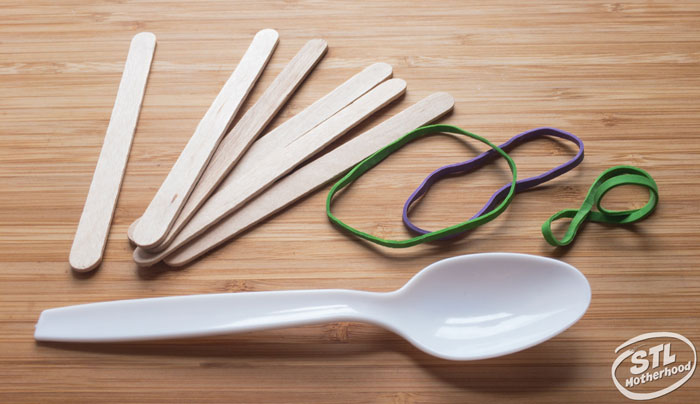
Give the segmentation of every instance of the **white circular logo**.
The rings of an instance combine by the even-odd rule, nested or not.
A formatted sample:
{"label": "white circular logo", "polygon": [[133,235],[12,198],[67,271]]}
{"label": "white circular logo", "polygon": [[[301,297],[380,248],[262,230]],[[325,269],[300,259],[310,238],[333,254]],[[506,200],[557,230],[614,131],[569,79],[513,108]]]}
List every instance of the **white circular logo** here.
{"label": "white circular logo", "polygon": [[[615,385],[622,394],[633,400],[648,400],[660,397],[677,389],[692,377],[698,360],[696,350],[690,340],[679,334],[670,332],[652,332],[637,336],[621,344],[614,352],[618,353],[624,348],[630,348],[620,353],[612,366],[612,378]],[[622,383],[618,378],[616,372],[623,363],[628,366],[629,374],[622,378]],[[659,388],[654,391],[634,392],[635,388],[643,387],[648,384]],[[687,345],[692,352],[692,360],[689,350],[685,349],[687,358],[678,358],[676,353]],[[629,347],[634,344],[640,344],[635,347]]]}

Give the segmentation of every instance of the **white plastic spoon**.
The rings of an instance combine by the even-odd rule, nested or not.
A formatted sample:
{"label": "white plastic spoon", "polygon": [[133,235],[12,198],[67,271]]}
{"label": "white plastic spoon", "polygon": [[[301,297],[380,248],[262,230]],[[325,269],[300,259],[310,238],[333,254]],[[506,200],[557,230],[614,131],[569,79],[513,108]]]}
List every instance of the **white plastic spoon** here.
{"label": "white plastic spoon", "polygon": [[584,314],[590,302],[591,292],[586,278],[573,266],[557,260],[529,255],[505,253],[488,253],[460,256],[443,260],[426,267],[400,289],[386,293],[345,290],[315,290],[252,292],[183,296],[107,302],[44,310],[36,326],[35,339],[45,341],[84,342],[115,342],[215,335],[304,325],[325,322],[348,321],[368,322],[388,329],[400,335],[426,353],[449,360],[476,360],[513,353],[540,343],[558,334],[572,325]]}

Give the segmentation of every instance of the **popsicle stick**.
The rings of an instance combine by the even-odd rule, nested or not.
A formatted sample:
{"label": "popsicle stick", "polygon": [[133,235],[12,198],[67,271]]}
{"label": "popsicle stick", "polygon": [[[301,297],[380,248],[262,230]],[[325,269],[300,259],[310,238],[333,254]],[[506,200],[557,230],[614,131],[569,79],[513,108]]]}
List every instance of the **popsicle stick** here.
{"label": "popsicle stick", "polygon": [[[404,93],[406,85],[404,81],[399,79],[391,79],[381,84],[344,109],[312,130],[302,137],[295,140],[290,144],[271,150],[267,156],[258,162],[254,170],[242,172],[236,167],[229,177],[225,179],[219,188],[205,203],[202,207],[174,238],[171,244],[176,247],[185,243],[198,235],[263,191],[281,177],[375,112]],[[138,247],[134,254],[139,254]]]}
{"label": "popsicle stick", "polygon": [[161,242],[169,230],[217,147],[230,123],[265,67],[278,43],[278,33],[271,29],[265,29],[256,34],[250,46],[197,127],[194,133],[144,213],[133,233],[133,241],[138,245],[146,247],[154,246]]}
{"label": "popsicle stick", "polygon": [[448,93],[434,93],[396,115],[301,168],[280,180],[260,195],[232,214],[228,216],[199,237],[177,249],[169,249],[160,254],[138,255],[137,262],[141,265],[151,265],[164,258],[167,265],[180,266],[188,263],[259,223],[341,175],[378,149],[387,145],[412,130],[436,120],[450,111],[455,103],[453,99]]}
{"label": "popsicle stick", "polygon": [[155,35],[149,32],[142,32],[132,38],[129,51],[99,158],[97,163],[84,207],[73,242],[69,258],[70,265],[74,270],[82,272],[91,270],[98,266],[101,262],[118,197],[139,115],[156,44]]}
{"label": "popsicle stick", "polygon": [[[391,77],[392,73],[392,67],[385,63],[375,63],[352,77],[329,93],[255,142],[237,163],[238,170],[244,172],[254,168],[257,163],[279,144],[288,144],[329,118],[383,81]],[[161,250],[166,247],[174,236],[191,217],[231,169],[224,172],[225,164],[216,162],[226,160],[231,152],[225,151],[231,133],[223,140],[189,198],[169,234],[158,246],[148,249],[156,251]],[[133,241],[133,233],[138,220],[130,226],[128,231],[129,239]]]}

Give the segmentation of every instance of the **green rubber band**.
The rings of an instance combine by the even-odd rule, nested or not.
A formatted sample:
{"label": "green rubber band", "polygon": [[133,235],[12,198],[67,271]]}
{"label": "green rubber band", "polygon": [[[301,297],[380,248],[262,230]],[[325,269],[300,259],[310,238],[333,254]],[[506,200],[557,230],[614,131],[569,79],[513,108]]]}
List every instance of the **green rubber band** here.
{"label": "green rubber band", "polygon": [[[590,188],[580,209],[567,209],[556,213],[542,224],[542,233],[546,241],[553,246],[564,246],[570,244],[575,237],[582,223],[587,220],[594,222],[617,224],[628,224],[644,219],[652,213],[658,203],[658,187],[652,177],[645,171],[636,167],[623,165],[610,168],[602,173],[594,182]],[[624,185],[635,185],[648,188],[650,195],[648,202],[642,208],[622,211],[607,210],[601,204],[606,193],[615,187]],[[571,222],[562,240],[555,238],[551,229],[552,222],[561,218],[570,218]],[[598,211],[591,211],[595,205]]]}
{"label": "green rubber band", "polygon": [[[434,241],[480,226],[498,217],[509,205],[514,195],[517,178],[517,170],[514,162],[508,154],[498,147],[482,137],[451,125],[429,125],[414,130],[376,152],[358,164],[330,189],[326,202],[326,210],[329,220],[336,225],[359,237],[379,245],[395,248],[404,248],[414,246],[422,243]],[[404,240],[387,240],[358,230],[346,224],[331,213],[331,203],[335,194],[378,164],[391,154],[415,139],[438,132],[464,135],[485,143],[506,159],[512,173],[512,182],[508,193],[502,202],[494,209],[476,218],[448,227],[412,238]]]}

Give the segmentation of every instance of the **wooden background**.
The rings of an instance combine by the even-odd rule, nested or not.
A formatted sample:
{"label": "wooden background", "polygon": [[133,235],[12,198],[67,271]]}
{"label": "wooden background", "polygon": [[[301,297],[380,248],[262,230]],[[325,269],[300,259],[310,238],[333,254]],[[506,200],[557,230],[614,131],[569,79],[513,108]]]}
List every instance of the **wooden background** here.
{"label": "wooden background", "polygon": [[[700,226],[700,3],[692,1],[596,2],[567,1],[526,3],[517,1],[365,2],[238,1],[68,2],[13,0],[0,4],[0,403],[188,402],[399,403],[478,402],[626,402],[609,377],[615,348],[629,338],[650,331],[676,331],[700,346]],[[579,135],[586,144],[586,160],[573,172],[536,191],[517,196],[506,214],[456,243],[397,251],[374,247],[347,237],[329,225],[323,209],[327,187],[193,264],[178,270],[135,267],[125,233],[129,224],[141,214],[256,31],[269,26],[281,34],[279,47],[249,100],[254,101],[304,42],[317,36],[329,41],[329,53],[269,127],[273,128],[372,62],[387,61],[408,84],[408,94],[361,127],[368,128],[432,92],[448,91],[457,99],[454,113],[441,121],[458,125],[498,142],[536,126],[555,126]],[[592,283],[593,301],[585,317],[569,330],[538,347],[497,359],[458,364],[429,357],[389,332],[364,324],[342,323],[206,339],[119,345],[35,344],[31,334],[41,309],[102,300],[200,293],[317,288],[353,288],[380,292],[397,288],[428,263],[453,255],[493,251],[523,252],[559,258],[579,268]],[[74,276],[66,260],[100,149],[132,34],[146,30],[156,33],[158,43],[144,104],[103,265],[91,276]],[[400,221],[401,204],[424,176],[438,166],[472,157],[477,146],[444,135],[414,142],[357,182],[336,204],[336,214],[362,229],[388,237],[406,236]],[[652,218],[625,228],[588,224],[571,248],[557,252],[543,241],[538,227],[554,211],[579,205],[593,179],[606,167],[628,163],[648,170],[658,182],[662,201]],[[414,212],[417,223],[436,228],[470,216],[509,175],[502,161],[469,176],[442,181]],[[541,172],[573,155],[568,145],[542,139],[512,152],[523,177]],[[679,390],[656,402],[699,402],[700,378],[697,374]],[[614,191],[608,206],[642,206],[644,191]]]}

